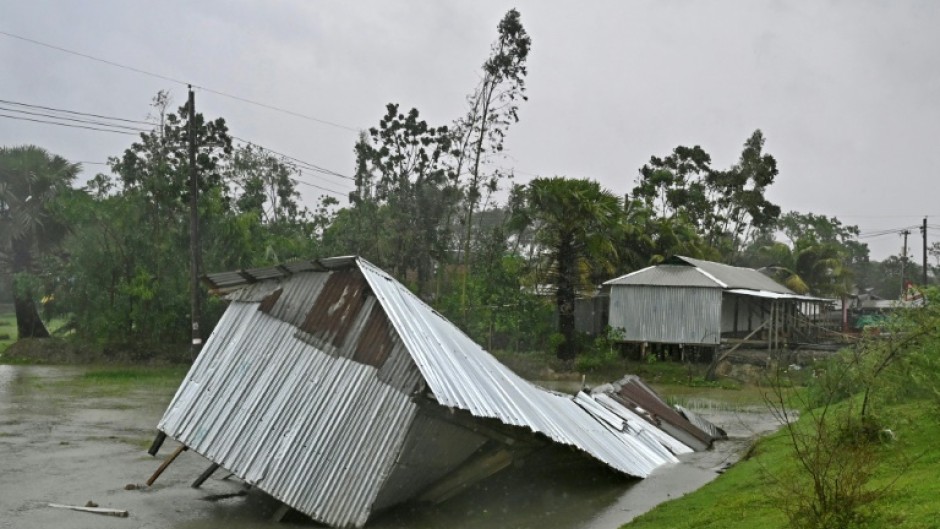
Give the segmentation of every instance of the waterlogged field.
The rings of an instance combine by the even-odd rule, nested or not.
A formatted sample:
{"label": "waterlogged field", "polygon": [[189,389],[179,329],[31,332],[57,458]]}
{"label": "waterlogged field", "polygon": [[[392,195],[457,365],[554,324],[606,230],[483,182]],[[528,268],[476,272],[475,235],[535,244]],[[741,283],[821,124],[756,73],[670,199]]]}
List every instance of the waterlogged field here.
{"label": "waterlogged field", "polygon": [[[237,478],[221,479],[226,473],[219,471],[198,490],[188,486],[209,464],[197,454],[185,451],[151,487],[141,486],[176,445],[169,439],[156,459],[146,454],[158,421],[187,368],[83,367],[0,365],[0,497],[0,527],[23,529],[54,527],[87,528],[129,527],[128,520],[49,508],[48,503],[85,505],[89,500],[103,507],[128,510],[134,527],[209,528],[222,524],[236,528],[271,527],[270,518],[279,504],[256,489],[248,490]],[[743,453],[755,435],[774,429],[776,423],[766,414],[739,412],[735,403],[708,406],[733,437],[710,452],[690,455],[681,465],[666,467],[644,481],[630,481],[591,464],[551,470],[523,464],[439,506],[402,506],[376,516],[368,526],[381,528],[492,527],[608,529],[617,526],[671,498],[690,492],[718,476],[716,471]],[[739,391],[705,387],[706,392],[683,395],[686,400],[697,397],[713,403],[730,394],[740,397]],[[305,517],[289,519],[287,525],[313,526]],[[742,399],[750,407],[753,397]]]}

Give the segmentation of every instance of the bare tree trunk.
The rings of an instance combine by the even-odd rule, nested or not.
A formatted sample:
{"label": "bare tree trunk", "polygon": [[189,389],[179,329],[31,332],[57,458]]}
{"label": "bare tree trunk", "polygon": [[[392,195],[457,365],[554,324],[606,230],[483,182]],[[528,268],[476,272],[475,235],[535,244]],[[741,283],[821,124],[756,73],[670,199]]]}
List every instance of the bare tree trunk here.
{"label": "bare tree trunk", "polygon": [[12,273],[8,279],[13,297],[19,339],[28,338],[49,338],[49,333],[43,322],[30,292],[22,292],[13,285],[15,274],[29,271],[31,260],[29,240],[20,239],[12,241]]}
{"label": "bare tree trunk", "polygon": [[571,241],[563,241],[559,247],[558,260],[558,281],[556,295],[556,299],[559,321],[559,331],[565,339],[559,345],[556,353],[558,358],[564,360],[573,360],[577,352],[574,306],[575,302],[575,279],[577,260]]}
{"label": "bare tree trunk", "polygon": [[19,339],[28,338],[48,338],[50,335],[41,319],[36,306],[32,299],[28,298],[21,298],[14,293],[14,306],[17,323],[18,333]]}

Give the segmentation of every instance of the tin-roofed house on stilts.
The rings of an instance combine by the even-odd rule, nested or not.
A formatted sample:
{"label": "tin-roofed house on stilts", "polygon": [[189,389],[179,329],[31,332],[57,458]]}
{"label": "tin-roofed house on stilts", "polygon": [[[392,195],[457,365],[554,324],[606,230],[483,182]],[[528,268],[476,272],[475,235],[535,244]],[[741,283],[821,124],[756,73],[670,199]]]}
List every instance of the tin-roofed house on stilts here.
{"label": "tin-roofed house on stilts", "polygon": [[800,342],[817,342],[824,331],[817,322],[832,300],[797,294],[757,270],[679,256],[675,256],[659,265],[648,267],[608,281],[604,285],[610,289],[609,326],[620,330],[622,341],[636,346],[644,357],[653,348],[685,357],[691,350],[707,359],[721,346],[736,346],[745,343],[752,347],[774,350]]}
{"label": "tin-roofed house on stilts", "polygon": [[336,527],[362,526],[377,511],[409,499],[440,501],[458,492],[468,483],[488,477],[539,447],[562,446],[628,476],[643,477],[693,449],[615,400],[582,392],[573,397],[550,392],[521,379],[392,277],[358,257],[341,257],[255,270],[212,275],[207,278],[215,291],[227,292],[231,302],[159,423],[158,429],[226,470],[317,521]]}

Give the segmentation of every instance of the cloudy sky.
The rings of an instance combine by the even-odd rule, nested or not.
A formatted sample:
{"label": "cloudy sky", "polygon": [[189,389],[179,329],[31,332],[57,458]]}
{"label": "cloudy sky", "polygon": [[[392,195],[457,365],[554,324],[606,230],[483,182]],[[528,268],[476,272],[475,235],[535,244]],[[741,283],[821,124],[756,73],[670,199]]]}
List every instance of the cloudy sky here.
{"label": "cloudy sky", "polygon": [[[766,150],[777,158],[780,173],[768,196],[784,209],[835,216],[869,234],[919,225],[925,215],[930,225],[940,225],[940,173],[940,1],[691,1],[671,0],[588,2],[518,1],[257,1],[149,2],[126,0],[84,2],[0,0],[0,31],[213,90],[196,90],[197,108],[209,117],[225,117],[234,135],[346,175],[352,173],[356,130],[376,125],[389,101],[416,108],[431,124],[447,124],[465,112],[465,96],[474,88],[501,16],[516,6],[533,41],[527,82],[529,99],[509,133],[504,167],[514,169],[519,183],[540,175],[594,178],[619,195],[633,188],[638,169],[653,155],[667,154],[675,145],[702,145],[719,169],[735,163],[745,139],[758,127],[767,136]],[[151,98],[161,89],[170,90],[177,105],[184,103],[187,89],[180,83],[112,66],[0,34],[0,100],[136,119],[146,118]],[[134,137],[0,118],[0,145],[37,144],[75,161],[102,162],[126,148]],[[877,259],[900,252],[901,236],[893,233],[865,239]],[[309,183],[343,194],[351,189],[350,181],[314,173],[302,177]],[[304,118],[260,107],[215,92],[290,110]],[[910,252],[920,256],[920,236],[915,228]],[[304,185],[305,194],[311,203],[322,190]],[[105,166],[85,164],[88,178]],[[930,231],[930,242],[940,239],[940,229]]]}

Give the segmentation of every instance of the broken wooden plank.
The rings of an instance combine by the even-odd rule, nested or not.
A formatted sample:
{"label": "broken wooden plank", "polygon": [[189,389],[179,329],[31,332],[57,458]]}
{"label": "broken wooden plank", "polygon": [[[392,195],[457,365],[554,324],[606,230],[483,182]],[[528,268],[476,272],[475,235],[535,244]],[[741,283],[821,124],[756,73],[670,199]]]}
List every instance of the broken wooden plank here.
{"label": "broken wooden plank", "polygon": [[53,508],[66,509],[77,511],[119,517],[128,517],[129,515],[128,511],[124,510],[98,507],[88,507],[49,503],[48,506]]}
{"label": "broken wooden plank", "polygon": [[441,503],[454,496],[468,487],[482,480],[495,474],[511,465],[513,461],[513,455],[502,446],[496,445],[489,449],[485,449],[465,462],[455,471],[445,476],[422,493],[419,497],[419,501],[434,503]]}
{"label": "broken wooden plank", "polygon": [[149,488],[156,480],[175,459],[184,451],[189,448],[184,445],[180,445],[160,466],[148,480],[146,484]]}

